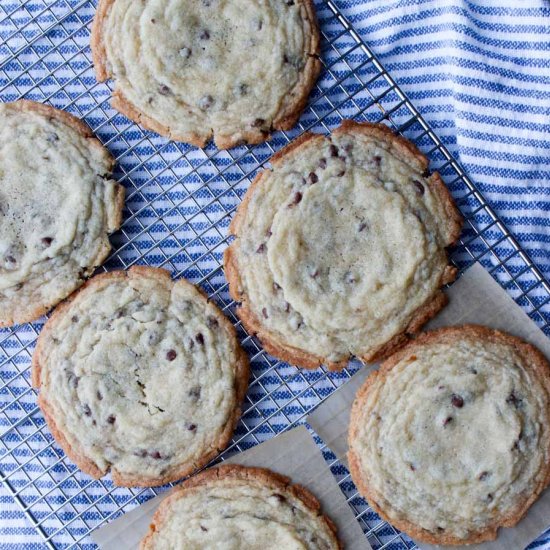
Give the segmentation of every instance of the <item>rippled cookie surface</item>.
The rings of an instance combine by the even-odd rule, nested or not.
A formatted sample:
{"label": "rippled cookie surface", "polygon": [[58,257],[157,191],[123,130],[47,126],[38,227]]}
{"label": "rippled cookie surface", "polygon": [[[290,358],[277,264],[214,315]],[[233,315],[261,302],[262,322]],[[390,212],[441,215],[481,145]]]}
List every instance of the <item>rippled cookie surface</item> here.
{"label": "rippled cookie surface", "polygon": [[265,469],[236,466],[223,466],[208,470],[182,484],[172,495],[162,502],[154,517],[149,534],[142,542],[140,550],[167,550],[177,548],[196,550],[207,548],[231,550],[339,550],[340,546],[332,522],[322,514],[317,499],[303,487],[290,484],[288,479]]}
{"label": "rippled cookie surface", "polygon": [[116,484],[137,486],[158,485],[181,478],[204,464],[226,446],[240,413],[240,407],[248,382],[248,362],[236,339],[232,325],[194,286],[183,279],[173,283],[165,270],[135,266],[127,272],[117,271],[95,277],[67,303],[58,308],[41,333],[33,359],[33,383],[40,388],[39,404],[54,435],[70,458],[85,472],[98,478],[110,471]]}
{"label": "rippled cookie surface", "polygon": [[377,374],[372,374],[358,393],[352,411],[349,436],[349,460],[353,478],[360,491],[387,520],[419,540],[444,544],[465,544],[495,539],[499,526],[511,527],[520,519],[550,480],[550,365],[535,348],[510,335],[476,326],[443,329],[423,335],[385,362]]}
{"label": "rippled cookie surface", "polygon": [[227,148],[242,142],[257,143],[268,139],[271,129],[290,129],[299,117],[320,69],[319,52],[319,37],[313,4],[310,0],[284,1],[280,0],[151,0],[145,3],[132,0],[101,0],[94,23],[92,41],[95,66],[99,81],[112,77],[116,87],[112,104],[134,121],[163,135],[203,147],[212,136],[219,148]]}
{"label": "rippled cookie surface", "polygon": [[84,123],[67,113],[39,103],[23,100],[0,105],[0,327],[34,320],[79,287],[95,268],[103,262],[110,250],[108,235],[120,226],[125,192],[123,188],[110,178],[113,159]]}
{"label": "rippled cookie surface", "polygon": [[311,134],[304,135],[272,158],[272,169],[264,172],[253,182],[231,225],[231,231],[238,237],[225,254],[225,269],[233,298],[243,303],[238,312],[248,330],[258,334],[269,353],[307,368],[326,363],[334,369],[344,366],[351,354],[369,361],[404,342],[406,333],[413,333],[445,304],[440,286],[454,277],[454,271],[448,265],[445,248],[457,238],[460,228],[460,216],[438,175],[426,173],[427,161],[411,144],[395,136],[385,127],[347,121],[329,137]]}

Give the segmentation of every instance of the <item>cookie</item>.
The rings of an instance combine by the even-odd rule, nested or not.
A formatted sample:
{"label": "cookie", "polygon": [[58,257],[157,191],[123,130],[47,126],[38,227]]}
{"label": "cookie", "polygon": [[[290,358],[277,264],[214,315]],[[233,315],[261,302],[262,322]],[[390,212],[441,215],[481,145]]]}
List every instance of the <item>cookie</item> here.
{"label": "cookie", "polygon": [[197,288],[185,280],[171,281],[168,271],[147,267],[134,267],[127,271],[116,271],[96,276],[66,302],[57,308],[41,332],[33,358],[33,385],[40,390],[38,402],[52,433],[65,452],[85,473],[98,478],[110,471],[115,484],[123,486],[155,486],[182,478],[214,458],[228,443],[240,414],[240,406],[247,388],[249,368],[246,356],[239,346],[233,326]]}
{"label": "cookie", "polygon": [[124,200],[124,188],[109,178],[115,161],[83,122],[67,113],[32,101],[22,100],[0,106],[0,327],[31,321],[38,318],[80,286],[106,258],[110,250],[108,235],[118,229],[121,223]]}
{"label": "cookie", "polygon": [[319,33],[312,1],[252,0],[155,0],[145,3],[132,0],[100,0],[93,25],[91,47],[98,81],[114,79],[113,107],[142,126],[172,139],[203,147],[213,137],[217,146],[224,149],[245,142],[255,144],[268,139],[272,130],[289,130],[294,126],[306,104],[309,93],[320,71],[319,48]]}
{"label": "cookie", "polygon": [[335,526],[330,519],[323,515],[318,501],[307,489],[298,485],[292,485],[289,479],[267,469],[229,465],[224,465],[217,468],[212,468],[188,480],[174,490],[172,494],[161,503],[153,519],[149,532],[140,545],[141,550],[156,550],[182,548],[190,550],[208,548],[246,549],[325,550],[336,550],[342,548],[337,539]]}
{"label": "cookie", "polygon": [[435,544],[470,544],[496,539],[498,527],[512,527],[520,520],[550,481],[550,364],[538,350],[516,337],[480,326],[469,325],[442,329],[424,334],[387,360],[377,373],[371,374],[357,395],[352,409],[349,433],[349,461],[352,477],[360,492],[383,518],[420,541]]}
{"label": "cookie", "polygon": [[272,169],[260,173],[252,183],[230,226],[230,232],[238,238],[226,250],[224,264],[232,298],[242,304],[237,313],[248,331],[257,335],[268,352],[281,359],[302,367],[315,368],[323,363],[333,370],[344,367],[351,355],[369,362],[384,356],[404,342],[445,305],[445,298],[439,287],[454,279],[456,269],[449,267],[445,248],[459,238],[461,218],[438,174],[427,173],[428,161],[413,145],[381,125],[345,121],[329,136],[307,133],[271,158]]}

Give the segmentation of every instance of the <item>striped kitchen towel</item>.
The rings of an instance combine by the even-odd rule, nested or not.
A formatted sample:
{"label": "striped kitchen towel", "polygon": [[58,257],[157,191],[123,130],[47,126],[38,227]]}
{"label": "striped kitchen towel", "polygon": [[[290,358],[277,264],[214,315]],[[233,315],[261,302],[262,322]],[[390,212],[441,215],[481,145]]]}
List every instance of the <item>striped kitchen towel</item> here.
{"label": "striped kitchen towel", "polygon": [[546,277],[550,280],[550,2],[546,0],[358,0],[335,0],[393,77],[477,184],[496,211]]}

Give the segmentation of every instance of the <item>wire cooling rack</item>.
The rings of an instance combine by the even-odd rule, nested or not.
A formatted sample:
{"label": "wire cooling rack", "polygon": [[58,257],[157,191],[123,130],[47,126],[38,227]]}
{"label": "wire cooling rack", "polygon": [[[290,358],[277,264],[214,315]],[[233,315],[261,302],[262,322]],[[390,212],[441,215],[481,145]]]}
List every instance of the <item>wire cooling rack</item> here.
{"label": "wire cooling rack", "polygon": [[[149,264],[169,269],[175,277],[186,277],[203,288],[235,323],[244,346],[252,360],[252,374],[243,414],[231,444],[222,458],[250,447],[302,421],[307,414],[359,368],[357,363],[340,373],[300,371],[265,354],[256,340],[245,333],[234,313],[221,266],[230,218],[256,172],[267,163],[271,155],[305,130],[327,132],[345,118],[383,122],[418,145],[426,153],[451,190],[466,220],[460,244],[450,252],[452,261],[462,270],[479,260],[512,295],[546,334],[550,334],[550,287],[471,182],[365,44],[361,40],[331,0],[317,0],[316,5],[323,36],[322,49],[323,72],[296,130],[276,134],[270,143],[218,152],[211,144],[204,151],[171,142],[133,124],[109,107],[110,85],[95,82],[89,46],[90,26],[96,3],[89,0],[2,0],[0,4],[0,100],[9,101],[23,97],[51,104],[83,118],[118,160],[116,176],[127,189],[124,225],[112,238],[114,251],[103,269],[127,268],[134,264]],[[30,360],[42,322],[0,330],[0,479],[49,548],[94,548],[89,532],[155,495],[159,490],[114,488],[109,479],[93,480],[79,472],[66,458],[53,440],[36,405],[36,395],[30,384]],[[325,447],[323,452],[373,548],[413,548],[415,544],[379,518],[358,494],[345,469]]]}

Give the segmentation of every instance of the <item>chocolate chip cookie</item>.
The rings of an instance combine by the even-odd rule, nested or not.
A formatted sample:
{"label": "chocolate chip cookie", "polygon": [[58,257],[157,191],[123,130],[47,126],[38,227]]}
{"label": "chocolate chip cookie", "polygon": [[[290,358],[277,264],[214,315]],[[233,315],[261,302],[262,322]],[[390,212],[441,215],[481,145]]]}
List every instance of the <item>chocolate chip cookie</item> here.
{"label": "chocolate chip cookie", "polygon": [[117,271],[96,276],[66,302],[57,308],[40,335],[33,359],[33,385],[40,389],[38,401],[52,433],[69,457],[87,474],[98,478],[110,471],[115,484],[123,486],[155,486],[179,479],[205,464],[227,445],[240,414],[240,406],[248,384],[248,361],[237,342],[233,326],[194,286],[183,279],[173,283],[165,270],[146,267],[134,267],[127,271]]}
{"label": "chocolate chip cookie", "polygon": [[0,327],[30,321],[39,317],[81,285],[104,260],[110,251],[108,235],[120,227],[124,200],[124,188],[110,178],[114,160],[83,122],[67,113],[32,101],[21,100],[13,103],[0,104]]}
{"label": "chocolate chip cookie", "polygon": [[352,477],[360,491],[383,518],[420,541],[436,544],[471,544],[495,539],[498,527],[512,527],[519,521],[550,481],[550,364],[536,348],[515,337],[483,327],[473,325],[443,329],[426,333],[388,359],[378,372],[371,374],[358,393],[352,409],[349,436],[349,460]]}
{"label": "chocolate chip cookie", "polygon": [[449,267],[445,248],[459,238],[461,218],[438,174],[427,173],[428,161],[411,143],[395,135],[386,126],[346,121],[330,136],[305,134],[271,158],[272,169],[263,172],[253,181],[229,229],[237,238],[226,251],[224,264],[232,298],[243,304],[237,311],[246,328],[259,337],[267,351],[279,358],[303,367],[314,368],[324,363],[332,369],[343,368],[352,354],[368,362],[381,357],[402,344],[446,303],[440,287],[454,279],[456,269]]}
{"label": "chocolate chip cookie", "polygon": [[155,0],[144,3],[131,0],[100,0],[92,31],[92,51],[97,78],[100,82],[112,77],[115,84],[112,103],[115,108],[139,124],[169,138],[202,147],[213,137],[218,148],[229,148],[243,142],[258,143],[268,139],[272,130],[288,130],[294,126],[302,111],[320,70],[319,51],[319,33],[312,1],[252,0]]}
{"label": "chocolate chip cookie", "polygon": [[154,517],[148,534],[141,543],[141,550],[157,550],[179,548],[194,550],[209,548],[296,550],[336,550],[341,549],[333,522],[322,514],[318,500],[306,489],[298,485],[292,485],[289,479],[266,469],[229,465],[210,469],[186,481],[162,502]]}

